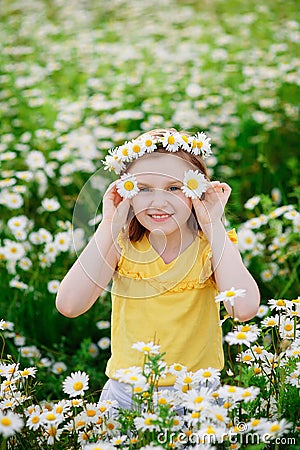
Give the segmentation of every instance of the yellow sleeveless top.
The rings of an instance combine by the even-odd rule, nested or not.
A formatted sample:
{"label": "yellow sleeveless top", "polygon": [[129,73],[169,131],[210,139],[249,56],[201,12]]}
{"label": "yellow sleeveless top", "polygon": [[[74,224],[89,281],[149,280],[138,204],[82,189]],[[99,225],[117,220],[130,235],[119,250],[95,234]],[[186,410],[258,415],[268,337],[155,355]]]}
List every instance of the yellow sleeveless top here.
{"label": "yellow sleeveless top", "polygon": [[[219,322],[219,303],[215,302],[217,288],[211,272],[211,247],[201,231],[191,245],[170,263],[165,263],[151,245],[146,235],[138,242],[132,242],[123,235],[119,236],[118,240],[122,253],[113,279],[112,290],[112,323],[111,356],[106,367],[106,375],[112,379],[117,369],[143,365],[144,355],[138,351],[131,348],[134,343],[141,341],[148,342],[153,341],[160,346],[161,352],[166,352],[164,359],[169,366],[175,363],[183,364],[190,372],[209,367],[221,369],[224,363],[222,343],[222,331]],[[159,385],[166,386],[173,385],[176,377],[169,374],[160,380]]]}

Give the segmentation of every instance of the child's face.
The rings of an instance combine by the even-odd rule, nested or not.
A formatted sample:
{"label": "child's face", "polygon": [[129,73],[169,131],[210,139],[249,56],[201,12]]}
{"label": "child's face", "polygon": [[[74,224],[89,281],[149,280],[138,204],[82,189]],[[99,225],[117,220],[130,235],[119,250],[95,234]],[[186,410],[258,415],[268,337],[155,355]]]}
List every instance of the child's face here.
{"label": "child's face", "polygon": [[131,201],[135,215],[138,220],[147,230],[152,231],[159,230],[167,235],[180,231],[187,231],[187,222],[191,214],[192,203],[190,198],[187,198],[181,189],[185,171],[196,168],[192,164],[171,153],[166,154],[162,153],[155,153],[144,156],[133,162],[128,171],[130,173],[135,175],[140,191]]}

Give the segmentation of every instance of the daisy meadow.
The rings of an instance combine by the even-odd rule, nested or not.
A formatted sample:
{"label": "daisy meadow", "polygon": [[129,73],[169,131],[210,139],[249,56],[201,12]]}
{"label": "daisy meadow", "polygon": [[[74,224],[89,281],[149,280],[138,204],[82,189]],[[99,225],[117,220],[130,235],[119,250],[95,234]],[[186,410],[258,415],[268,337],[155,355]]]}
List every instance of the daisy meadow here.
{"label": "daisy meadow", "polygon": [[202,194],[205,193],[209,183],[208,182],[205,177],[203,173],[200,173],[197,169],[196,171],[190,170],[189,170],[185,172],[183,181],[183,185],[181,188],[185,195],[188,197],[193,198],[191,199],[201,198]]}

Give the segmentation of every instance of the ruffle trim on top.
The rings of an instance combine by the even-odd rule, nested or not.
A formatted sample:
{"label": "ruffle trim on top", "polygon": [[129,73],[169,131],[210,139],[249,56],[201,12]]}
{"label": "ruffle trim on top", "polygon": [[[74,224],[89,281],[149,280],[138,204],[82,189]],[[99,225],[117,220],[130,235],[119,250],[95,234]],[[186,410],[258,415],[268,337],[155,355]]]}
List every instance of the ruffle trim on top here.
{"label": "ruffle trim on top", "polygon": [[169,292],[182,292],[188,290],[196,289],[200,289],[204,288],[208,286],[212,286],[216,288],[216,284],[212,276],[205,279],[182,280],[181,282],[169,280],[162,280],[158,277],[154,277],[149,274],[141,272],[131,272],[120,267],[118,271],[118,276],[123,276],[137,280],[142,280],[149,283],[150,285],[158,287],[158,285]]}

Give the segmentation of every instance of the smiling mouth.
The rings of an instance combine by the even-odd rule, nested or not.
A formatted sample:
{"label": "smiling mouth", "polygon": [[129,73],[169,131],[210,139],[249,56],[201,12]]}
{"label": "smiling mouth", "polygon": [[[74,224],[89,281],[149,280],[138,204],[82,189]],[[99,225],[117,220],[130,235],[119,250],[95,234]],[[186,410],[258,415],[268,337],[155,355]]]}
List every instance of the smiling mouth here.
{"label": "smiling mouth", "polygon": [[168,214],[164,213],[165,214],[149,214],[149,215],[153,220],[157,221],[161,221],[166,220],[171,217],[172,217],[172,214]]}

